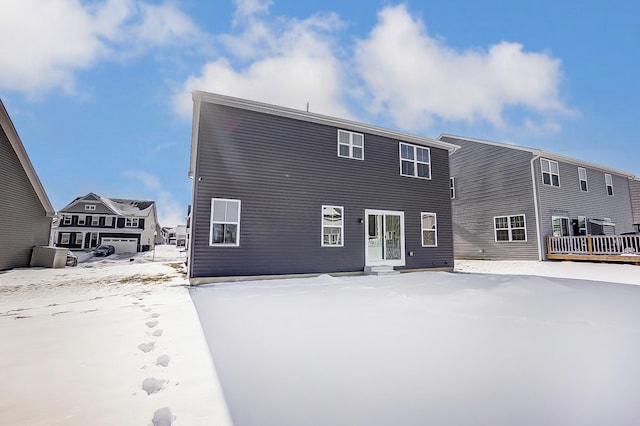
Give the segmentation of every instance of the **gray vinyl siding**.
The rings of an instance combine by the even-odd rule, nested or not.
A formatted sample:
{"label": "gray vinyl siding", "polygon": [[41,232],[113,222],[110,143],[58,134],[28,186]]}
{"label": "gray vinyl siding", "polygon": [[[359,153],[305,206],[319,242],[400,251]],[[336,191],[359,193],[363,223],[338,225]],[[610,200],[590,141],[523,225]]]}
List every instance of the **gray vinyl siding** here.
{"label": "gray vinyl siding", "polygon": [[[278,274],[347,272],[362,271],[365,263],[365,223],[365,209],[404,211],[406,254],[406,269],[454,266],[448,181],[449,175],[448,150],[431,147],[432,180],[426,180],[399,176],[399,141],[365,133],[364,161],[337,157],[337,128],[330,126],[202,102],[198,132],[198,148],[195,167],[190,277],[241,276]],[[238,247],[209,246],[211,198],[241,199],[240,243]],[[321,205],[344,206],[344,247],[321,247]],[[420,212],[437,213],[438,231],[438,248],[421,248]]]}
{"label": "gray vinyl siding", "polygon": [[[535,165],[536,178],[539,185],[539,202],[541,229],[541,237],[544,243],[546,236],[552,234],[552,216],[568,217],[570,221],[580,216],[596,219],[611,218],[612,222],[616,224],[615,230],[616,234],[633,231],[633,217],[631,207],[629,180],[626,176],[617,175],[612,173],[614,196],[608,196],[604,177],[606,172],[585,166],[558,161],[560,186],[558,187],[542,184],[540,160],[536,160]],[[578,174],[578,167],[585,167],[587,174],[588,192],[581,191]]]}
{"label": "gray vinyl siding", "polygon": [[[455,258],[463,259],[509,259],[538,260],[538,254],[535,209],[530,163],[532,156],[530,152],[486,144],[450,137],[443,137],[439,139],[462,147],[450,157],[451,176],[455,178],[456,195],[452,202]],[[494,216],[525,215],[527,241],[495,241]]]}
{"label": "gray vinyl siding", "polygon": [[633,222],[636,224],[640,224],[640,180],[636,179],[631,179],[633,180],[629,180],[631,201],[632,202]]}
{"label": "gray vinyl siding", "polygon": [[29,266],[33,246],[48,245],[50,232],[51,219],[47,217],[46,212],[7,137],[0,127],[0,190],[0,234],[2,239],[0,245],[0,270]]}

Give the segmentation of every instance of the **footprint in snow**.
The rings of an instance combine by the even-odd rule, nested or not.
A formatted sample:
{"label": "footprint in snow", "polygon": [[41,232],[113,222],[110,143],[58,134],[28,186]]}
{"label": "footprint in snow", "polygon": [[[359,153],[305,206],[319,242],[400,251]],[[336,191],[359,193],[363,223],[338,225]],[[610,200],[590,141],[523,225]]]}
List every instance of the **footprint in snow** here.
{"label": "footprint in snow", "polygon": [[154,321],[156,320],[152,321],[149,321],[145,323],[147,327],[152,328],[156,327],[158,325],[158,321]]}
{"label": "footprint in snow", "polygon": [[156,365],[164,367],[166,367],[169,365],[170,357],[167,355],[162,355],[157,358]]}
{"label": "footprint in snow", "polygon": [[152,421],[152,426],[171,426],[176,418],[171,411],[169,407],[164,407],[155,411]]}
{"label": "footprint in snow", "polygon": [[148,312],[152,310],[153,309],[148,307],[141,310],[145,311],[143,312]]}
{"label": "footprint in snow", "polygon": [[153,318],[157,318],[161,315],[158,313],[154,313],[150,316]]}
{"label": "footprint in snow", "polygon": [[154,331],[152,335],[155,337],[159,337],[162,336],[163,332],[163,330],[161,329],[158,329],[154,330]]}
{"label": "footprint in snow", "polygon": [[143,343],[139,345],[138,346],[138,347],[141,351],[146,353],[151,351],[154,349],[155,343],[156,342],[150,342],[148,343]]}
{"label": "footprint in snow", "polygon": [[147,395],[155,394],[161,390],[165,381],[151,377],[144,379],[144,380],[142,384],[142,389],[147,392]]}

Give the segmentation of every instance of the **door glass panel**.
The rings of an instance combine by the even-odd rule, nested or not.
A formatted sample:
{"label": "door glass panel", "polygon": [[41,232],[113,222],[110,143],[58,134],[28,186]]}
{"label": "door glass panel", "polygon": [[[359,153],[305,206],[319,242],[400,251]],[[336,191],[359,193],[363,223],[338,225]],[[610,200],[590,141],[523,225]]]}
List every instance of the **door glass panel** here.
{"label": "door glass panel", "polygon": [[385,259],[401,259],[401,240],[400,217],[396,215],[385,215],[385,235],[384,233],[385,241]]}
{"label": "door glass panel", "polygon": [[382,228],[382,215],[368,215],[368,258],[371,260],[383,260]]}

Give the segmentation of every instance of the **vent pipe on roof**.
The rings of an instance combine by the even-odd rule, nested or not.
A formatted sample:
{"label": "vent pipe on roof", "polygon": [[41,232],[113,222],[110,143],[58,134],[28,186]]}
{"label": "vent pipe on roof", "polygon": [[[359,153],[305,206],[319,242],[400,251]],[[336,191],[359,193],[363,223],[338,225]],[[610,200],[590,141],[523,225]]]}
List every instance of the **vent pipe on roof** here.
{"label": "vent pipe on roof", "polygon": [[306,105],[306,112],[309,112],[309,102],[307,102]]}

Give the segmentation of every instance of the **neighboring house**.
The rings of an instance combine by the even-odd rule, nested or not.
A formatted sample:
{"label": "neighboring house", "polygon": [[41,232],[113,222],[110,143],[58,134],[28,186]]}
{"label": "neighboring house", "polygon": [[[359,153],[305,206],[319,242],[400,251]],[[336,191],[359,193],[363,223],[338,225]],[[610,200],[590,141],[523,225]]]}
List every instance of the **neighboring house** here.
{"label": "neighboring house", "polygon": [[444,134],[438,140],[462,146],[451,158],[451,190],[453,215],[455,258],[493,259],[525,259],[542,260],[546,258],[546,236],[621,234],[633,230],[629,182],[632,174],[552,153],[518,146]]}
{"label": "neighboring house", "polygon": [[212,277],[348,272],[404,270],[436,268],[453,269],[453,253],[449,183],[449,156],[457,147],[451,144],[342,119],[246,100],[197,91],[193,93],[194,111],[190,169],[189,174],[194,184],[191,217],[191,237],[188,266],[191,283],[203,282]]}
{"label": "neighboring house", "polygon": [[1,100],[0,101],[0,270],[30,266],[32,247],[48,245],[52,222],[55,212],[36,173],[14,126]]}
{"label": "neighboring house", "polygon": [[176,228],[164,227],[162,229],[165,242],[165,244],[176,245]]}
{"label": "neighboring house", "polygon": [[56,245],[76,249],[92,249],[102,244],[114,245],[116,252],[130,252],[145,251],[153,249],[155,242],[154,233],[156,232],[157,216],[155,201],[149,201],[117,199],[102,197],[93,193],[89,193],[83,197],[79,197],[58,212],[59,220],[54,240]]}
{"label": "neighboring house", "polygon": [[635,232],[640,232],[640,179],[635,178],[630,180],[630,190],[632,205],[634,229]]}
{"label": "neighboring house", "polygon": [[178,225],[175,229],[176,241],[176,245],[180,247],[185,247],[186,245],[187,237],[187,233],[186,226],[184,225]]}

